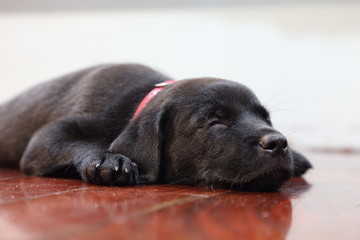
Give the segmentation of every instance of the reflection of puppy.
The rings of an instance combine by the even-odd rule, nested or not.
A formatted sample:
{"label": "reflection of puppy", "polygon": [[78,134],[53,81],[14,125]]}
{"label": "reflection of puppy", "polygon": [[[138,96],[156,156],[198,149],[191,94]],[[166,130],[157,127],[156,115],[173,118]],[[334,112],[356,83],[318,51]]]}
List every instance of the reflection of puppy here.
{"label": "reflection of puppy", "polygon": [[304,157],[290,149],[284,136],[272,128],[268,113],[251,91],[241,84],[221,79],[209,78],[182,80],[164,87],[142,110],[137,116],[132,119],[134,113],[142,99],[159,83],[170,79],[165,76],[142,65],[107,65],[91,68],[65,76],[57,80],[44,83],[26,92],[0,108],[0,164],[4,166],[17,166],[20,160],[20,167],[26,174],[35,175],[66,176],[76,174],[86,181],[106,185],[121,185],[160,182],[174,182],[186,184],[210,185],[218,187],[230,187],[246,190],[274,190],[292,176],[301,176],[311,165]]}

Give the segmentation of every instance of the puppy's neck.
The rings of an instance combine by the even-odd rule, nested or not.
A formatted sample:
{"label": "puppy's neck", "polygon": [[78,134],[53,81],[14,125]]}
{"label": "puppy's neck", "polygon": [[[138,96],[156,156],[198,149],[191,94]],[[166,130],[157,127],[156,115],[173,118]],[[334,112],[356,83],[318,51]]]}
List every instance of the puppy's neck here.
{"label": "puppy's neck", "polygon": [[164,87],[175,82],[175,80],[169,80],[164,82],[156,84],[155,83],[155,88],[147,94],[141,102],[136,110],[135,114],[133,115],[132,120],[136,118],[140,113],[142,110],[154,96],[158,94]]}

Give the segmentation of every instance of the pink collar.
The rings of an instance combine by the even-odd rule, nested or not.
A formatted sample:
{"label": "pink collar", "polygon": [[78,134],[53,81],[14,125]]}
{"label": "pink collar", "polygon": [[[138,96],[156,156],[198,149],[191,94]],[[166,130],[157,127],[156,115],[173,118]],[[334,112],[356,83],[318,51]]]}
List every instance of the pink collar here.
{"label": "pink collar", "polygon": [[164,87],[170,84],[175,82],[175,80],[169,80],[155,85],[155,88],[146,95],[145,97],[141,102],[138,107],[135,113],[132,118],[132,120],[136,118],[142,110],[154,96],[160,92]]}

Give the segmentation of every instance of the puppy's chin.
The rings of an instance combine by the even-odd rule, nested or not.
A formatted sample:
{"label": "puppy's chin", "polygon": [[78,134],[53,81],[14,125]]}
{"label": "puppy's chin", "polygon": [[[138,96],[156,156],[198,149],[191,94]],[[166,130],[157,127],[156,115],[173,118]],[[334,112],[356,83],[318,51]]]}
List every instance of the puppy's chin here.
{"label": "puppy's chin", "polygon": [[211,184],[212,187],[219,188],[225,188],[235,190],[247,191],[256,192],[266,192],[275,191],[280,188],[285,181],[289,180],[292,176],[292,171],[287,169],[278,169],[278,170],[262,174],[256,177],[252,178],[248,181],[244,182],[223,182],[219,183]]}
{"label": "puppy's chin", "polygon": [[240,190],[247,191],[275,191],[280,188],[283,183],[288,180],[293,176],[293,158],[290,151],[286,150],[286,151],[280,154],[276,154],[274,157],[274,153],[268,154],[266,152],[262,155],[260,159],[262,167],[256,171],[253,172],[244,177],[245,181],[240,182],[235,184]]}
{"label": "puppy's chin", "polygon": [[290,179],[293,175],[293,171],[289,168],[278,168],[270,171],[264,172],[254,173],[241,179],[247,179],[242,181],[237,182],[227,181],[222,181],[211,185],[212,187],[219,188],[225,188],[235,190],[245,191],[258,192],[269,192],[278,190],[282,185],[286,181]]}
{"label": "puppy's chin", "polygon": [[244,191],[275,191],[280,188],[280,187],[283,183],[291,178],[293,174],[291,170],[286,168],[281,168],[283,169],[277,169],[260,175],[254,178],[247,182],[236,184],[236,186],[240,189]]}

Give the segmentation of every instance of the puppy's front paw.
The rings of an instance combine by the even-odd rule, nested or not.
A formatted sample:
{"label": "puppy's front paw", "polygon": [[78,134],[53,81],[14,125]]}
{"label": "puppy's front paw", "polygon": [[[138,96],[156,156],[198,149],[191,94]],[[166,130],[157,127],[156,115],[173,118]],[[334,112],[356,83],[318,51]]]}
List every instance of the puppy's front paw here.
{"label": "puppy's front paw", "polygon": [[84,180],[93,183],[103,185],[135,185],[138,181],[138,172],[137,165],[128,158],[120,154],[107,153],[101,161],[94,161],[83,168],[82,175]]}

